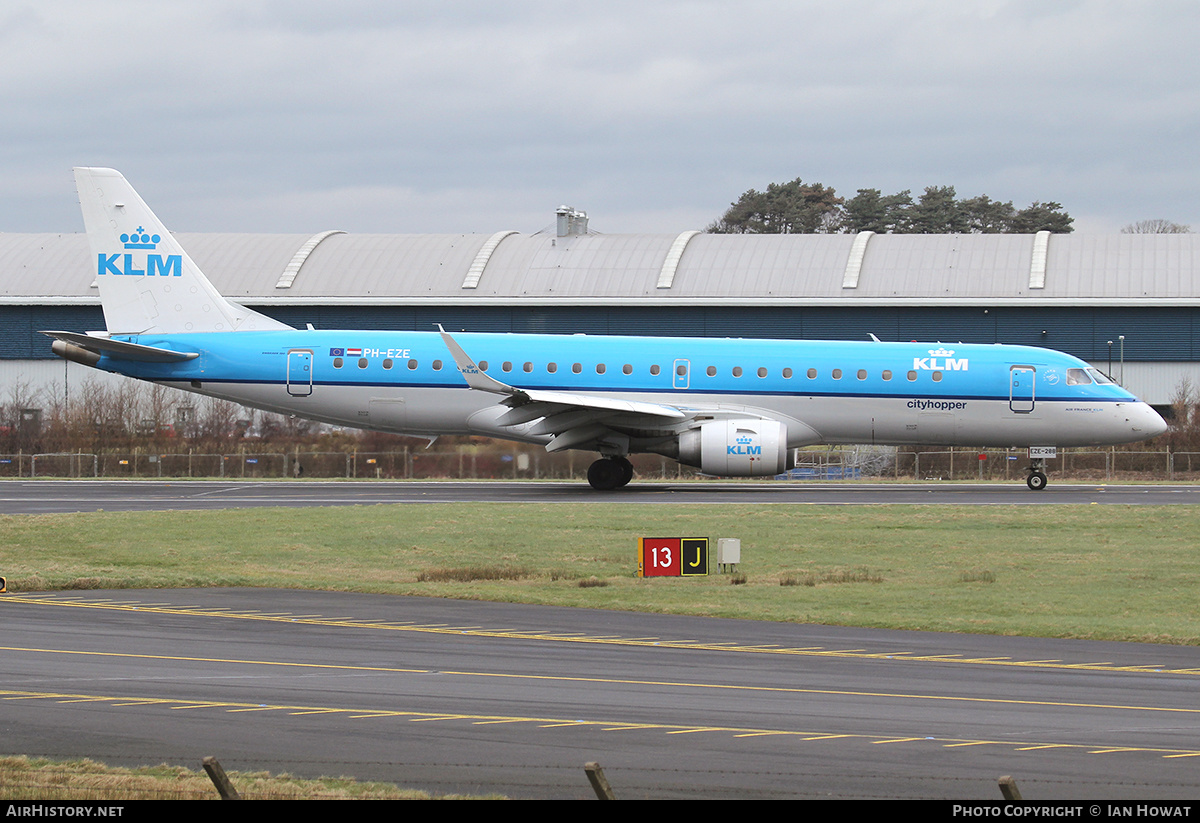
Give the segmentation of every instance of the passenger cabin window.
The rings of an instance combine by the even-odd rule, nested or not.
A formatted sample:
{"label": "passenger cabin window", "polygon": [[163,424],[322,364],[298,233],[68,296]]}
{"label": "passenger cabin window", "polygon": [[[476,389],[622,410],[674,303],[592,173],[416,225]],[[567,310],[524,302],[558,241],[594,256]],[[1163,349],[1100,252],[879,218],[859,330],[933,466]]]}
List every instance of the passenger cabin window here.
{"label": "passenger cabin window", "polygon": [[408,370],[415,370],[418,366],[418,361],[414,358],[410,358],[408,361]]}
{"label": "passenger cabin window", "polygon": [[533,370],[533,366],[532,362],[525,362],[523,365],[523,371],[526,373],[531,373]]}
{"label": "passenger cabin window", "polygon": [[432,364],[432,368],[436,371],[440,371],[443,364],[441,360],[435,360]]}
{"label": "passenger cabin window", "polygon": [[889,382],[892,378],[892,372],[889,370],[884,370],[882,373],[882,379]]}
{"label": "passenger cabin window", "polygon": [[546,368],[548,373],[556,373],[557,369],[557,364],[553,362],[548,362]]}
{"label": "passenger cabin window", "polygon": [[368,358],[360,358],[358,361],[358,366],[361,370],[367,368],[368,364]]}
{"label": "passenger cabin window", "polygon": [[384,359],[382,365],[385,370],[390,370],[393,365],[393,360],[389,358]]}
{"label": "passenger cabin window", "polygon": [[941,371],[934,371],[932,374],[932,380],[935,382],[941,382],[943,374]]}
{"label": "passenger cabin window", "polygon": [[1083,368],[1072,368],[1067,370],[1067,374],[1066,385],[1088,385],[1092,383],[1092,379]]}
{"label": "passenger cabin window", "polygon": [[759,367],[757,370],[757,374],[759,378],[764,378],[768,375],[768,370],[764,367]]}
{"label": "passenger cabin window", "polygon": [[502,371],[506,373],[511,372],[512,368],[512,361],[506,361],[502,363]]}
{"label": "passenger cabin window", "polygon": [[917,371],[911,370],[907,372],[907,379],[911,382],[916,381],[917,377]]}
{"label": "passenger cabin window", "polygon": [[809,368],[807,371],[807,377],[810,379],[815,379],[817,376],[817,370],[814,368]]}
{"label": "passenger cabin window", "polygon": [[335,369],[341,369],[343,366],[343,358],[339,357],[333,359],[333,365]]}
{"label": "passenger cabin window", "polygon": [[864,369],[859,369],[857,372],[857,380],[865,380],[867,376],[867,371]]}
{"label": "passenger cabin window", "polygon": [[488,361],[479,361],[477,365],[480,371],[487,371],[488,367]]}
{"label": "passenger cabin window", "polygon": [[833,379],[840,380],[842,376],[842,369],[833,369],[832,374]]}
{"label": "passenger cabin window", "polygon": [[623,374],[628,375],[632,374],[633,368],[631,364],[624,364],[622,368]]}
{"label": "passenger cabin window", "polygon": [[660,374],[660,369],[659,365],[655,364],[650,366],[650,374],[656,376]]}
{"label": "passenger cabin window", "polygon": [[580,374],[582,370],[582,367],[580,363],[576,363],[572,365],[572,371],[576,374]]}
{"label": "passenger cabin window", "polygon": [[739,366],[733,368],[732,373],[734,377],[741,377],[743,372],[743,368]]}
{"label": "passenger cabin window", "polygon": [[715,366],[709,366],[706,370],[706,374],[711,377],[716,376],[717,370]]}
{"label": "passenger cabin window", "polygon": [[793,375],[793,370],[789,367],[783,369],[782,374],[785,379],[791,379]]}

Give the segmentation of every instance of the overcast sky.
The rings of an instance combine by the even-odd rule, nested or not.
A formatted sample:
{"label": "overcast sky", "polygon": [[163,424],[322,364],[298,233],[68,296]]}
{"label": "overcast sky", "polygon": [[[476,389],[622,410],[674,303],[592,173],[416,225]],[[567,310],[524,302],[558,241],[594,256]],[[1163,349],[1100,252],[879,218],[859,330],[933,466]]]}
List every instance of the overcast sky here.
{"label": "overcast sky", "polygon": [[0,0],[0,232],[82,231],[71,166],[111,166],[121,170],[170,228],[180,231],[531,232],[548,227],[560,203],[586,210],[597,231],[669,233],[706,226],[745,190],[800,177],[851,197],[859,187],[920,192],[928,185],[954,185],[962,198],[983,194],[1021,206],[1056,200],[1076,219],[1076,232],[1111,233],[1136,220],[1162,217],[1200,229],[1200,58],[1200,4],[1193,0],[973,2],[969,0],[597,2],[212,0],[185,2],[114,0]]}

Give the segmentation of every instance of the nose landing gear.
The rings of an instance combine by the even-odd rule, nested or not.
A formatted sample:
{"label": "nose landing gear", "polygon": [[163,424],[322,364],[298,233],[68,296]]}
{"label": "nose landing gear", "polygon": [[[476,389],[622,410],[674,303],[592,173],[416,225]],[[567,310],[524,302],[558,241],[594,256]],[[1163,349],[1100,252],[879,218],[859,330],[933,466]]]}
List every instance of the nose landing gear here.
{"label": "nose landing gear", "polygon": [[1031,458],[1031,463],[1027,470],[1029,473],[1027,479],[1027,485],[1030,490],[1037,491],[1044,490],[1048,482],[1047,477],[1044,471],[1045,466],[1045,462],[1044,458]]}

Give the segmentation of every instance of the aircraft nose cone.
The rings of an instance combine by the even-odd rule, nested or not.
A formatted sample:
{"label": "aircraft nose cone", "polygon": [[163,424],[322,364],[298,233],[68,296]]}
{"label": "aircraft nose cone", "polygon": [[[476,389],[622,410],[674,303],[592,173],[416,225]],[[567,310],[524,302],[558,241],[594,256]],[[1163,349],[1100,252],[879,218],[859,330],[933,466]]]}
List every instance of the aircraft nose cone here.
{"label": "aircraft nose cone", "polygon": [[1152,437],[1160,435],[1166,432],[1169,427],[1164,418],[1151,408],[1147,407],[1152,417],[1152,423],[1148,426]]}
{"label": "aircraft nose cone", "polygon": [[1138,405],[1138,413],[1131,421],[1135,429],[1144,435],[1146,439],[1156,437],[1166,432],[1169,427],[1165,419],[1147,404],[1143,403]]}

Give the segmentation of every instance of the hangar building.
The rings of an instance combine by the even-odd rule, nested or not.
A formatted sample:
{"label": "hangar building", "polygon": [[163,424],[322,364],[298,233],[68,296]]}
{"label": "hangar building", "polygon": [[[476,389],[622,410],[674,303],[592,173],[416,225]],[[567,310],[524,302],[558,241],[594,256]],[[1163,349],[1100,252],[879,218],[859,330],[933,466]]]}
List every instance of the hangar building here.
{"label": "hangar building", "polygon": [[[357,234],[329,231],[313,235],[178,233],[181,243],[224,295],[294,326],[431,331],[435,323],[467,331],[834,339],[914,340],[1038,345],[1073,353],[1111,374],[1145,400],[1160,407],[1170,404],[1185,380],[1200,388],[1200,235],[1015,235],[991,234],[948,235],[831,235],[599,234],[586,230],[586,216],[563,206],[556,230],[533,234]],[[62,388],[97,372],[55,358],[41,329],[84,331],[105,328],[85,234],[0,234],[0,403],[9,384]]]}

